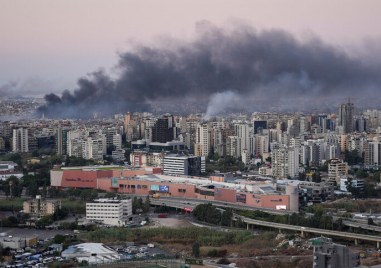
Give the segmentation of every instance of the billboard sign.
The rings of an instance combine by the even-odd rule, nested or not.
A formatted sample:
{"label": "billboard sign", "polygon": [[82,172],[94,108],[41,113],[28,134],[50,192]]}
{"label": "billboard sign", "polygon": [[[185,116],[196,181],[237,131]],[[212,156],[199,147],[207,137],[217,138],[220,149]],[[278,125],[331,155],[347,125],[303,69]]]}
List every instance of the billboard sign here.
{"label": "billboard sign", "polygon": [[242,203],[246,203],[246,194],[237,194],[236,197],[236,201]]}
{"label": "billboard sign", "polygon": [[157,185],[151,185],[151,191],[159,191],[159,186]]}
{"label": "billboard sign", "polygon": [[162,192],[169,192],[169,186],[159,186],[159,191]]}

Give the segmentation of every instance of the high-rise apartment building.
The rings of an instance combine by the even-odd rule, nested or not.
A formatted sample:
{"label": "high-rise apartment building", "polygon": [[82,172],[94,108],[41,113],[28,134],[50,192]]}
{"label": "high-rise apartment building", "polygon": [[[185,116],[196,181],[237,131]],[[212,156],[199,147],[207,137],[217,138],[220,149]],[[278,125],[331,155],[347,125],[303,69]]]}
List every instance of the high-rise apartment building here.
{"label": "high-rise apartment building", "polygon": [[60,128],[58,128],[57,130],[56,128],[55,137],[56,149],[57,155],[66,155],[67,153],[67,136],[68,130]]}
{"label": "high-rise apartment building", "polygon": [[247,124],[235,124],[235,133],[236,135],[239,139],[241,144],[240,145],[240,149],[238,152],[238,156],[240,156],[242,155],[242,151],[245,150],[249,151],[250,154],[252,154],[250,146],[250,135],[251,129],[249,125]]}
{"label": "high-rise apartment building", "polygon": [[195,155],[198,156],[203,156],[207,157],[209,155],[210,147],[210,135],[209,128],[207,124],[200,124],[197,126],[196,133],[196,141],[194,151],[195,149]]}
{"label": "high-rise apartment building", "polygon": [[354,106],[352,102],[351,104],[349,99],[347,103],[340,105],[339,112],[339,126],[341,126],[343,130],[344,133],[350,133],[354,131]]}
{"label": "high-rise apartment building", "polygon": [[28,134],[28,129],[24,128],[20,128],[16,129],[13,129],[12,146],[13,153],[14,152],[27,152],[29,151]]}
{"label": "high-rise apartment building", "polygon": [[92,159],[98,161],[103,160],[103,156],[105,153],[104,147],[106,140],[105,136],[101,136],[103,137],[95,138],[95,139],[90,137],[83,141],[82,146],[82,157],[85,159]]}
{"label": "high-rise apartment building", "polygon": [[160,118],[159,117],[152,128],[152,142],[158,142],[163,143],[174,140],[176,137],[176,129],[177,129],[174,124],[174,117],[171,115],[167,115]]}
{"label": "high-rise apartment building", "polygon": [[253,122],[253,126],[254,134],[260,133],[265,129],[267,129],[267,121],[263,120],[254,120]]}
{"label": "high-rise apartment building", "polygon": [[298,176],[299,162],[299,148],[295,147],[280,146],[279,148],[275,148],[271,153],[272,167],[272,174],[277,178],[285,178],[290,177],[292,178]]}

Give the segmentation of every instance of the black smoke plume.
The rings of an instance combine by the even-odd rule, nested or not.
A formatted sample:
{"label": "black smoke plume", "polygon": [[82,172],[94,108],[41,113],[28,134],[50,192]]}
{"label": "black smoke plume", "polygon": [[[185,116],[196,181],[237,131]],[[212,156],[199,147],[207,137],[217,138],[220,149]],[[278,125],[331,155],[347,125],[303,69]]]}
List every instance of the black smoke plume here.
{"label": "black smoke plume", "polygon": [[72,92],[64,91],[61,97],[51,94],[45,96],[46,104],[38,110],[48,117],[90,117],[96,112],[107,114],[130,111],[143,111],[161,103],[176,102],[184,105],[190,100],[222,107],[207,107],[215,113],[225,108],[224,102],[212,101],[215,96],[221,99],[221,93],[228,92],[227,96],[233,92],[236,105],[240,105],[248,110],[257,110],[274,106],[297,107],[319,105],[330,99],[339,98],[342,102],[348,95],[362,99],[373,93],[372,100],[380,87],[381,70],[361,59],[348,54],[344,50],[326,43],[315,37],[304,40],[298,39],[286,31],[276,30],[258,31],[249,25],[242,25],[227,29],[218,27],[207,22],[199,22],[197,26],[196,37],[191,41],[169,40],[164,44],[151,47],[142,45],[120,55],[117,78],[113,79],[101,70],[78,80],[78,88]]}

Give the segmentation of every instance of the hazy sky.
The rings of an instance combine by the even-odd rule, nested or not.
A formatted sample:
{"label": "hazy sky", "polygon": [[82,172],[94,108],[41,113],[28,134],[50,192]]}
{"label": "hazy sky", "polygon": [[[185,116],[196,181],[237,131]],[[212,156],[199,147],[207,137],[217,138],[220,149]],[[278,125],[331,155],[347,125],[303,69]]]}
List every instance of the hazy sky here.
{"label": "hazy sky", "polygon": [[108,72],[118,59],[116,52],[127,50],[132,43],[152,43],[163,34],[179,38],[191,38],[194,34],[196,21],[207,20],[218,25],[226,25],[235,21],[243,21],[259,29],[280,28],[290,32],[301,38],[306,35],[316,34],[328,43],[348,48],[358,47],[363,43],[381,39],[381,0],[317,0],[313,1],[303,0],[288,1],[284,0],[228,0],[139,0],[135,1],[121,0],[0,0],[0,88],[9,85],[8,89],[23,90],[29,87],[32,92],[61,92],[64,88],[74,89],[78,77],[104,67]]}

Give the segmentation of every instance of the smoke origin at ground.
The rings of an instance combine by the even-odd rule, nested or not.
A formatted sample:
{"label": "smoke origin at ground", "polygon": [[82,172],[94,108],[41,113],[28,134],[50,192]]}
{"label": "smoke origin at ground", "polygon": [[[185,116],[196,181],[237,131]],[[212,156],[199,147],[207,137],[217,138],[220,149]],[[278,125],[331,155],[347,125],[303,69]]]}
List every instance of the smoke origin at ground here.
{"label": "smoke origin at ground", "polygon": [[96,112],[104,115],[128,111],[149,111],[153,106],[157,107],[163,104],[176,102],[181,103],[193,102],[204,103],[207,116],[212,116],[227,110],[243,110],[252,111],[270,107],[276,107],[281,110],[296,107],[300,108],[302,103],[308,108],[317,107],[328,102],[343,101],[346,96],[358,97],[358,101],[372,99],[377,103],[374,97],[380,83],[380,70],[377,63],[368,64],[365,60],[351,55],[314,37],[304,40],[299,40],[289,33],[281,30],[258,31],[249,25],[237,25],[229,29],[218,27],[208,22],[198,22],[196,29],[196,37],[191,41],[167,39],[156,46],[137,46],[133,49],[119,55],[116,78],[112,78],[103,71],[98,71],[78,80],[78,88],[72,92],[64,91],[61,97],[51,93],[45,96],[46,104],[39,108],[39,113],[43,113],[48,117],[62,117],[73,118],[90,117]]}

